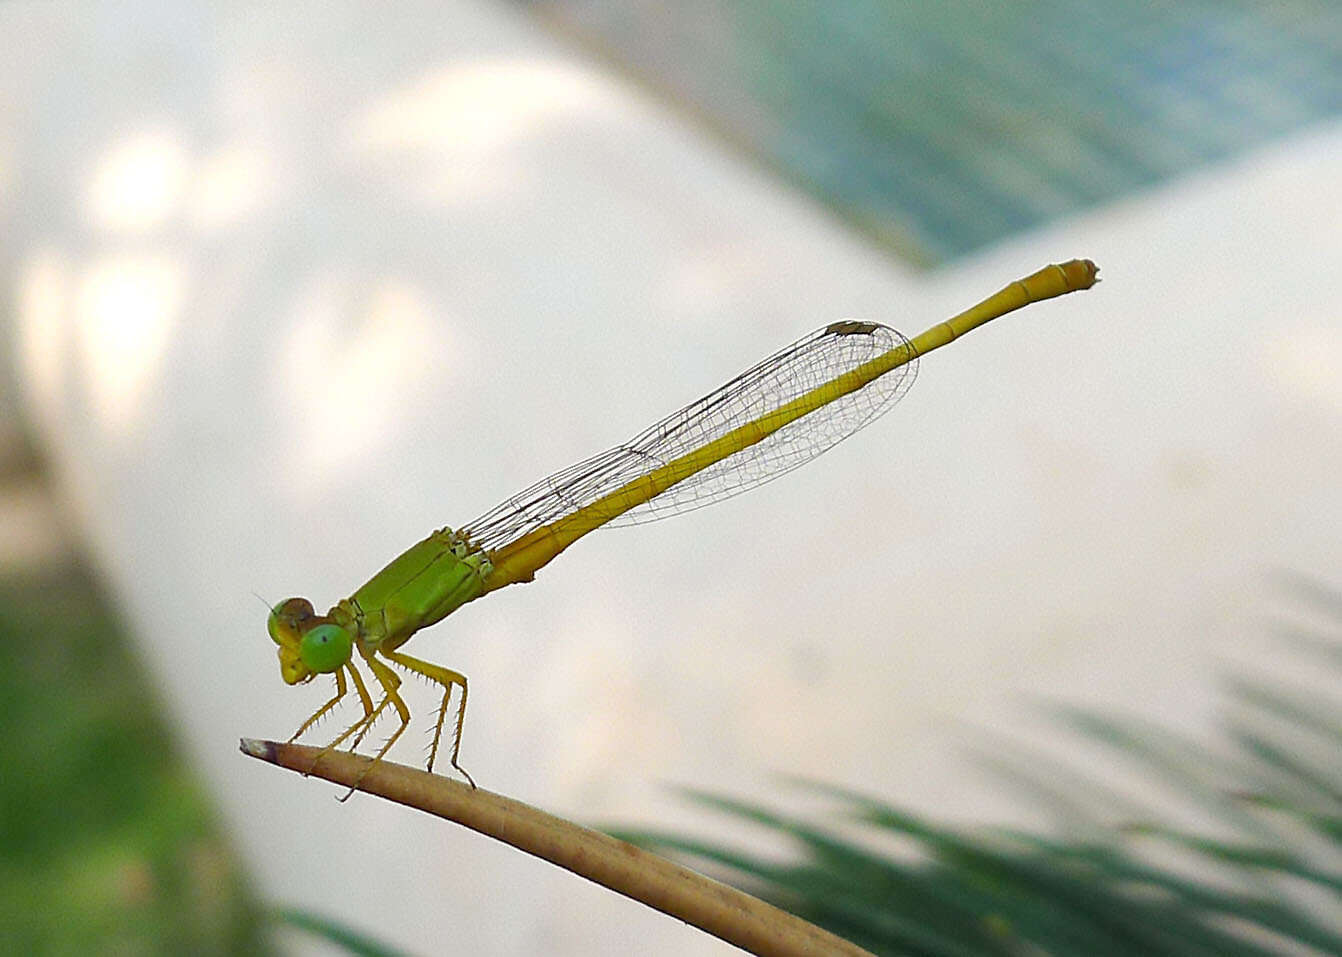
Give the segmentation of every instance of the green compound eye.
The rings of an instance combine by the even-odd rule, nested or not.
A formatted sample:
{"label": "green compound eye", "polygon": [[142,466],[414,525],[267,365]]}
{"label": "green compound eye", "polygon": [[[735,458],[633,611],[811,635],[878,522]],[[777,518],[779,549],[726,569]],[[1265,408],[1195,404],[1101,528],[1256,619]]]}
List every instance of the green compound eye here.
{"label": "green compound eye", "polygon": [[351,658],[353,639],[349,632],[339,626],[327,623],[319,625],[309,630],[302,638],[300,649],[300,659],[307,668],[316,673],[332,673],[338,671]]}

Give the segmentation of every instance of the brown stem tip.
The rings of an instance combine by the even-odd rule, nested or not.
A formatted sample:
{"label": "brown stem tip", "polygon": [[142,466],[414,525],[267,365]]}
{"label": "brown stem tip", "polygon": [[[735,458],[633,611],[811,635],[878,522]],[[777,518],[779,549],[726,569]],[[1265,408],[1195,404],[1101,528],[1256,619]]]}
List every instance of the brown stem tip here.
{"label": "brown stem tip", "polygon": [[750,952],[763,955],[815,954],[862,955],[868,952],[796,916],[633,845],[551,815],[513,799],[417,769],[342,752],[322,752],[317,748],[262,740],[241,739],[242,753],[286,768],[384,798],[457,823],[526,852],[690,924]]}

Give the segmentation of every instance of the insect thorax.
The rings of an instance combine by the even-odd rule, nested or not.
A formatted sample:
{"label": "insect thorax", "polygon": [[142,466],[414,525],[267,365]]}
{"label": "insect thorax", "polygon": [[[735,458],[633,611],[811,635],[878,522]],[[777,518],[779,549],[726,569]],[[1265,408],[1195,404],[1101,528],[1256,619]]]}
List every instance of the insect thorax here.
{"label": "insect thorax", "polygon": [[366,647],[376,647],[386,642],[398,645],[416,631],[435,623],[465,603],[481,595],[492,566],[486,553],[471,546],[449,528],[435,532],[394,559],[349,598],[338,603],[330,612],[331,618],[354,632]]}

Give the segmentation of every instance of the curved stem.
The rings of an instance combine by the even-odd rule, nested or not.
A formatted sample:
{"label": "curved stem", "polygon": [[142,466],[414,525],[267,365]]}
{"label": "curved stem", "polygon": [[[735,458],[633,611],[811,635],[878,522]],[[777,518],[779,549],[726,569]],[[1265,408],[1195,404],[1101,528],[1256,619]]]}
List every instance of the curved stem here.
{"label": "curved stem", "polygon": [[406,766],[342,752],[325,753],[315,768],[318,748],[243,738],[242,752],[288,769],[321,778],[436,815],[513,846],[692,925],[752,953],[762,955],[871,955],[857,946],[776,907],[628,843],[553,816],[513,799]]}

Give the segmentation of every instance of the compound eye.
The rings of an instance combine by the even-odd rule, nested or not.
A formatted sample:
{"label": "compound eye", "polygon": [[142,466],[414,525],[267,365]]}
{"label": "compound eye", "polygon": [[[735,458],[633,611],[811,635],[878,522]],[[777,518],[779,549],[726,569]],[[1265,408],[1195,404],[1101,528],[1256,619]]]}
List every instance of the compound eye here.
{"label": "compound eye", "polygon": [[275,606],[268,617],[268,631],[275,644],[281,644],[285,638],[292,640],[301,622],[314,616],[314,608],[308,600],[301,598],[290,598]]}
{"label": "compound eye", "polygon": [[325,623],[310,629],[303,636],[300,648],[300,659],[307,668],[316,673],[332,673],[337,671],[351,659],[353,640],[351,634],[345,629],[333,624]]}

